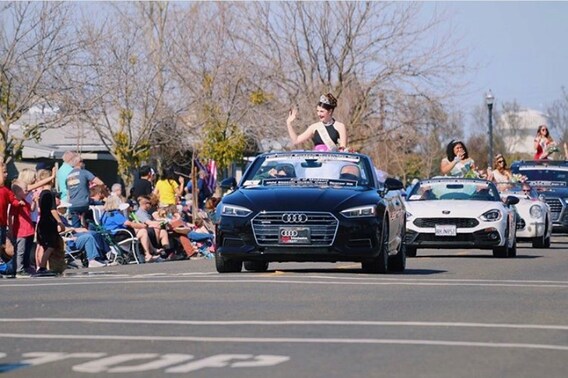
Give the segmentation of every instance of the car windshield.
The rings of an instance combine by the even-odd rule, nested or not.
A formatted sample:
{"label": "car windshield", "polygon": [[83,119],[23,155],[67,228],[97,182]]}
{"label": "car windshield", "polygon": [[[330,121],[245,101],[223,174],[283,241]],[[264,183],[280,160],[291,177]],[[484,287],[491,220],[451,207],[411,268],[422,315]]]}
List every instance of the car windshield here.
{"label": "car windshield", "polygon": [[568,170],[564,170],[539,168],[531,168],[519,167],[519,173],[527,177],[528,181],[533,185],[550,186],[567,186],[568,180]]}
{"label": "car windshield", "polygon": [[313,153],[309,154],[291,153],[269,155],[254,162],[243,179],[243,186],[272,185],[324,185],[355,186],[368,185],[370,181],[370,174],[363,161],[359,156],[344,154],[323,154]]}
{"label": "car windshield", "polygon": [[439,181],[424,181],[415,185],[408,197],[408,201],[452,200],[466,200],[489,201],[499,201],[500,197],[498,192],[494,185],[490,183],[481,181],[462,182],[456,181],[449,182]]}

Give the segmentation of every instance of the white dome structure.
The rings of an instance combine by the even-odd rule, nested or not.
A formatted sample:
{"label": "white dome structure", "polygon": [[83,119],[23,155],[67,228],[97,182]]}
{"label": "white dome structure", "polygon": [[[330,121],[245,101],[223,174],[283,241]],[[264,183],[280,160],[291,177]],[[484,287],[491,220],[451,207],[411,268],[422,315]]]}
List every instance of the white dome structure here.
{"label": "white dome structure", "polygon": [[[539,111],[531,109],[527,109],[519,111],[503,113],[500,118],[501,130],[502,136],[510,152],[523,153],[534,153],[534,139],[539,126],[543,124],[547,125],[551,130],[553,126],[550,117]],[[554,140],[558,138],[553,135]]]}

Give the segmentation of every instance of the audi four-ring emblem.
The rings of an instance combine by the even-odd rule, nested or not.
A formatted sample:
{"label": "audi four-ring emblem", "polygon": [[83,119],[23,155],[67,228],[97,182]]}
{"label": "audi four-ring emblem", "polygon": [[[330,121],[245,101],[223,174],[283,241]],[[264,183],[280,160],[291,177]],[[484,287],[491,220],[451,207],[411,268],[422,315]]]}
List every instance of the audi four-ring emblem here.
{"label": "audi four-ring emblem", "polygon": [[281,230],[280,233],[281,236],[284,237],[296,237],[300,234],[297,233],[299,232],[295,230]]}
{"label": "audi four-ring emblem", "polygon": [[284,213],[281,218],[284,223],[305,223],[308,221],[308,217],[306,214],[302,213]]}

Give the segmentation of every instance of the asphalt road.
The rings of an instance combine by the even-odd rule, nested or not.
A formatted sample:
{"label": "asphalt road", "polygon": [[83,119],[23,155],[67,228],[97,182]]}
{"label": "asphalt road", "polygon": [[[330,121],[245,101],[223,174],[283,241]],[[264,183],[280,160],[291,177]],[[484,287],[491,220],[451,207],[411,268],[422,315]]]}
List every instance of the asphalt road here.
{"label": "asphalt road", "polygon": [[268,273],[217,274],[212,260],[198,260],[68,271],[65,277],[0,280],[0,372],[6,377],[57,376],[127,376],[146,377],[188,375],[195,377],[533,377],[568,377],[568,235],[554,235],[551,249],[533,249],[527,244],[519,244],[518,257],[513,259],[494,259],[488,250],[419,250],[417,258],[409,259],[406,273],[382,275],[362,274],[359,264],[342,263],[332,264],[292,263],[271,265]]}

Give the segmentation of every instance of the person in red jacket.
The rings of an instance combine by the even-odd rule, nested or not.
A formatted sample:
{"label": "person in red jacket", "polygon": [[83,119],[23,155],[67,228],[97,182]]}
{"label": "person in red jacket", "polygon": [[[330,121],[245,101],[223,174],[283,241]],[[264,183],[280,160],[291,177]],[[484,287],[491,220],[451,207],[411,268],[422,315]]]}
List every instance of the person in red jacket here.
{"label": "person in red jacket", "polygon": [[4,162],[0,162],[0,244],[2,248],[5,248],[7,234],[8,218],[8,209],[9,205],[16,206],[20,206],[20,201],[17,200],[10,188],[6,187],[5,185],[7,177],[7,171],[6,166]]}
{"label": "person in red jacket", "polygon": [[31,267],[31,253],[34,241],[34,237],[35,231],[31,216],[31,205],[25,201],[27,186],[23,181],[16,180],[12,182],[12,190],[16,198],[24,203],[19,206],[11,206],[9,213],[9,229],[11,233],[11,239],[14,246],[13,266],[16,276],[29,276]]}

